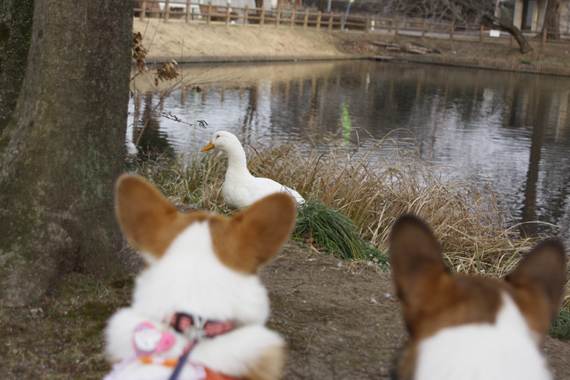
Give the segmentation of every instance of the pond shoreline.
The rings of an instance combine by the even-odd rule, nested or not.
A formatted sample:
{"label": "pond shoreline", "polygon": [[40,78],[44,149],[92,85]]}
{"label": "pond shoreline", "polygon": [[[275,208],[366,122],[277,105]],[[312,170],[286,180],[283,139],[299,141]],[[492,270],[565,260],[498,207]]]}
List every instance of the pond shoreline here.
{"label": "pond shoreline", "polygon": [[[309,61],[354,60],[371,59],[374,57],[368,56],[352,56],[348,55],[344,56],[254,56],[244,55],[242,56],[203,56],[199,57],[191,56],[187,56],[175,59],[178,64],[191,64],[214,63],[250,63],[273,62],[286,62]],[[171,58],[165,56],[147,57],[147,63],[152,64],[160,64],[171,61]]]}
{"label": "pond shoreline", "polygon": [[463,58],[452,58],[448,57],[444,58],[430,56],[426,57],[411,56],[407,58],[399,57],[392,62],[400,62],[424,64],[455,67],[475,69],[479,69],[530,74],[570,77],[570,67],[561,67],[542,65],[534,65],[488,60],[482,61]]}
{"label": "pond shoreline", "polygon": [[[336,57],[326,56],[246,56],[206,56],[200,57],[186,56],[175,61],[179,64],[229,63],[259,63],[282,62],[321,61],[364,60],[370,60],[403,63],[412,63],[454,67],[476,69],[511,72],[527,74],[548,75],[555,76],[570,77],[570,67],[557,67],[542,65],[514,64],[513,63],[497,61],[474,61],[470,59],[460,58],[442,58],[430,56],[426,57],[420,57],[412,55],[408,56],[399,56],[395,57],[386,55],[376,56],[363,55],[361,56],[340,56]],[[155,65],[171,61],[171,58],[164,56],[148,57],[147,63]]]}
{"label": "pond shoreline", "polygon": [[[173,60],[181,64],[218,63],[276,62],[347,60],[370,59],[397,62],[408,62],[469,68],[495,70],[512,72],[561,76],[570,76],[570,47],[563,44],[548,44],[544,47],[535,41],[530,40],[534,49],[533,53],[521,54],[515,46],[499,42],[491,42],[481,43],[469,41],[430,39],[408,36],[397,36],[379,33],[317,31],[298,28],[253,27],[245,28],[236,26],[189,24],[174,21],[165,23],[157,19],[149,19],[144,22],[134,18],[133,31],[143,34],[143,45],[148,49],[147,62],[151,64],[159,64]],[[404,47],[409,44],[428,48],[432,52],[425,54],[409,54]],[[394,51],[394,45],[403,46],[400,51]]]}

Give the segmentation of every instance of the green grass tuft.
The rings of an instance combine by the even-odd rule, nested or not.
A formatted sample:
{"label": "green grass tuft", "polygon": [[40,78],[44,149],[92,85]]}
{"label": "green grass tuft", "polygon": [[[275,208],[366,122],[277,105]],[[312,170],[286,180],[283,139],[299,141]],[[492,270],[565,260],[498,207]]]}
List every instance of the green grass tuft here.
{"label": "green grass tuft", "polygon": [[570,311],[564,309],[560,309],[556,318],[551,327],[549,334],[555,338],[567,340],[570,339]]}
{"label": "green grass tuft", "polygon": [[351,219],[332,208],[328,207],[317,201],[313,200],[307,200],[306,204],[299,208],[299,212],[296,225],[293,234],[294,237],[308,241],[325,251],[340,258],[345,259],[370,260],[376,258],[375,262],[385,264],[387,260],[386,255],[381,254],[377,249],[362,239],[358,232],[358,227]]}

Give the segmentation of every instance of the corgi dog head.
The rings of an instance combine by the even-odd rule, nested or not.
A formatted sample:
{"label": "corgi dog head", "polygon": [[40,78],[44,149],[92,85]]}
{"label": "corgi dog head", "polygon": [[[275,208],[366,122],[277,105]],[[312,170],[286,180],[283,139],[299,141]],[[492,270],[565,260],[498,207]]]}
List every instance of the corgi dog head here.
{"label": "corgi dog head", "polygon": [[390,236],[390,257],[395,285],[402,307],[403,315],[410,337],[405,349],[399,358],[394,377],[401,380],[451,380],[530,379],[539,380],[551,378],[539,346],[557,312],[565,281],[566,258],[563,245],[558,240],[547,240],[535,247],[503,281],[473,276],[452,274],[444,262],[440,247],[431,231],[424,223],[413,216],[407,214],[396,221]]}
{"label": "corgi dog head", "polygon": [[[117,187],[117,216],[129,243],[143,256],[146,266],[136,280],[132,305],[117,312],[110,320],[106,331],[108,356],[112,362],[119,362],[135,355],[136,351],[133,347],[133,331],[142,329],[151,337],[141,342],[160,342],[165,347],[159,356],[163,358],[177,358],[183,351],[189,339],[168,329],[167,321],[174,313],[182,313],[211,321],[230,321],[235,328],[229,333],[199,342],[191,351],[189,361],[203,365],[209,369],[240,378],[272,379],[279,378],[283,361],[283,341],[276,333],[265,328],[264,324],[269,314],[269,302],[266,290],[257,275],[261,265],[272,259],[280,250],[288,238],[295,222],[296,206],[287,194],[275,194],[262,199],[248,208],[229,217],[202,212],[181,213],[160,194],[149,182],[135,175],[125,175],[119,181]],[[147,378],[146,374],[150,372],[157,374],[157,378],[167,378],[172,369],[158,365],[135,362],[128,367],[129,375],[123,378]],[[165,332],[162,337],[153,333],[153,328]]]}

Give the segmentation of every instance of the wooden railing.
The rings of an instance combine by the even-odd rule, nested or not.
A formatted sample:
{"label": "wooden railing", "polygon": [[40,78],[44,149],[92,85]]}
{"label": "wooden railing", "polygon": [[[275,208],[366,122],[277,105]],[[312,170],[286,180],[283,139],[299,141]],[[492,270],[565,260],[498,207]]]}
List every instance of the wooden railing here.
{"label": "wooden railing", "polygon": [[[498,41],[499,39],[491,35],[490,28],[480,25],[456,24],[452,22],[435,22],[422,19],[390,18],[385,18],[368,15],[350,15],[344,23],[345,13],[324,13],[306,9],[284,8],[273,9],[241,7],[232,7],[230,3],[225,6],[214,6],[210,1],[206,4],[201,4],[187,0],[147,0],[135,2],[134,14],[143,21],[148,17],[160,17],[166,22],[173,19],[183,20],[187,23],[193,22],[220,23],[227,25],[237,25],[245,27],[249,25],[284,27],[298,27],[331,30],[360,30],[366,33],[377,31],[385,32],[396,35],[402,34],[433,38],[468,39],[481,42]],[[563,35],[563,42],[570,42],[570,36]],[[550,41],[543,35],[542,45]],[[508,36],[507,32],[501,32],[501,36]],[[515,44],[511,36],[510,43]]]}
{"label": "wooden railing", "polygon": [[[215,22],[229,24],[238,24],[245,26],[254,24],[262,26],[270,25],[277,26],[296,26],[305,28],[312,27],[319,29],[324,28],[329,30],[342,28],[345,15],[341,13],[322,13],[306,9],[301,10],[293,8],[281,8],[269,10],[264,8],[234,7],[230,5],[222,6],[213,6],[210,1],[207,5],[184,1],[169,1],[148,0],[135,2],[134,14],[143,21],[148,17],[160,17],[166,22],[175,19],[185,20],[185,22],[199,21],[209,23]],[[379,26],[391,20],[358,15],[349,15],[344,27],[344,29],[370,31],[374,21]]]}

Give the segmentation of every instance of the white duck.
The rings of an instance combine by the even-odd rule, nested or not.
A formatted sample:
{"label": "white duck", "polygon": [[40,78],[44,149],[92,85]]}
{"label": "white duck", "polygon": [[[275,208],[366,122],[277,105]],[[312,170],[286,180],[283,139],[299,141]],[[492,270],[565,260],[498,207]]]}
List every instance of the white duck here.
{"label": "white duck", "polygon": [[134,143],[130,140],[126,139],[125,142],[126,149],[127,151],[127,155],[134,155],[138,154],[138,149]]}
{"label": "white duck", "polygon": [[214,134],[210,143],[201,150],[203,152],[214,148],[218,148],[228,156],[228,166],[223,187],[223,197],[226,203],[230,207],[239,209],[249,206],[258,200],[273,193],[280,192],[285,192],[291,195],[299,205],[306,202],[298,192],[271,179],[254,177],[247,168],[246,155],[244,149],[236,136],[231,133],[224,131],[219,131]]}

